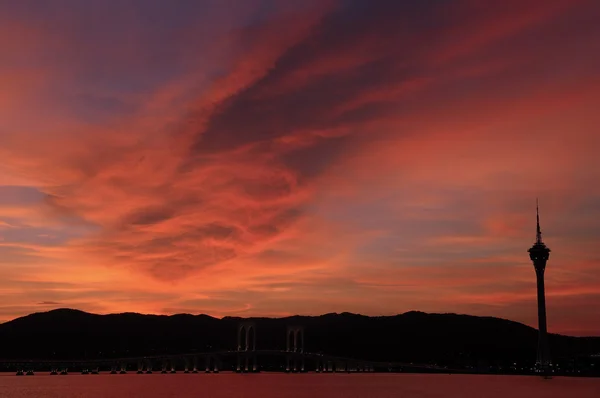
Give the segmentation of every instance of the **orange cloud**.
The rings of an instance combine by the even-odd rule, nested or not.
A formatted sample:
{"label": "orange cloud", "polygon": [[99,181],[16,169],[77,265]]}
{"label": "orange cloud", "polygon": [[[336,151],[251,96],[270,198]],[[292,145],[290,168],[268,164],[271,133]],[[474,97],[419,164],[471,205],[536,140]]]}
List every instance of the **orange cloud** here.
{"label": "orange cloud", "polygon": [[[582,311],[571,311],[583,298],[600,305],[594,291],[599,281],[590,275],[599,258],[594,251],[600,200],[597,165],[599,85],[597,49],[600,33],[593,17],[600,9],[591,2],[551,1],[542,8],[532,2],[512,2],[489,8],[468,0],[451,4],[322,2],[288,5],[266,1],[245,2],[235,11],[223,4],[204,11],[174,7],[168,11],[134,3],[116,17],[108,4],[57,10],[47,24],[37,24],[42,12],[16,6],[6,9],[0,42],[11,65],[1,67],[0,114],[6,122],[0,126],[0,184],[31,199],[0,202],[0,268],[5,274],[0,291],[8,299],[0,314],[5,319],[56,304],[97,311],[208,312],[214,315],[277,315],[339,311],[391,314],[413,309],[501,316],[535,325],[534,276],[525,251],[533,239],[532,208],[536,195],[542,198],[543,228],[553,253],[548,268],[548,312],[552,331],[600,333],[600,328]],[[93,13],[112,17],[111,32],[89,20]],[[153,26],[143,17],[171,13],[163,25]],[[84,32],[77,20],[90,22]]]}

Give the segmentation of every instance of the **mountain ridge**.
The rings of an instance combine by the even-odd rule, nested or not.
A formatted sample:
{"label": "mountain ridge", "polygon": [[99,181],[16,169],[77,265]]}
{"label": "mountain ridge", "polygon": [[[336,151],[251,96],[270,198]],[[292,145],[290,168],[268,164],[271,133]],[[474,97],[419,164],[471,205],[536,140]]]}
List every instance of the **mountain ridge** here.
{"label": "mountain ridge", "polygon": [[[293,318],[319,318],[337,316],[352,316],[370,319],[391,318],[401,316],[417,316],[421,315],[428,316],[448,316],[469,317],[481,319],[494,319],[514,323],[533,330],[538,330],[523,323],[504,318],[489,316],[482,316],[450,312],[436,313],[430,313],[422,311],[413,310],[393,315],[367,315],[343,311],[339,313],[335,312],[318,315],[292,315],[280,317],[260,316],[249,317],[235,316],[225,316],[221,318],[201,313],[197,314],[187,313],[163,314],[139,313],[130,311],[117,313],[98,314],[72,308],[62,307],[50,310],[35,312],[0,323],[0,328],[5,325],[25,319],[30,319],[37,316],[48,314],[59,314],[66,313],[91,316],[109,317],[120,316],[131,316],[152,317],[169,318],[186,316],[197,317],[203,317],[216,320],[259,320],[263,319],[274,320],[285,320]],[[598,337],[596,336],[571,336],[558,333],[550,333],[550,334],[577,338]]]}
{"label": "mountain ridge", "polygon": [[[411,311],[391,316],[369,316],[347,312],[322,314],[317,316],[294,316],[278,318],[258,317],[229,317],[217,318],[204,314],[182,314],[164,315],[125,313],[100,315],[67,308],[60,308],[54,310],[34,313],[0,324],[0,359],[27,358],[82,359],[105,358],[233,350],[237,349],[237,328],[240,321],[253,321],[256,325],[257,348],[262,349],[286,349],[286,327],[299,324],[305,328],[305,351],[371,360],[425,363],[443,363],[455,366],[485,363],[510,364],[535,362],[537,343],[537,330],[521,323],[496,317],[481,317],[455,313],[433,314],[417,311]],[[578,357],[600,353],[600,337],[578,337],[549,334],[552,357],[557,360],[568,361]]]}

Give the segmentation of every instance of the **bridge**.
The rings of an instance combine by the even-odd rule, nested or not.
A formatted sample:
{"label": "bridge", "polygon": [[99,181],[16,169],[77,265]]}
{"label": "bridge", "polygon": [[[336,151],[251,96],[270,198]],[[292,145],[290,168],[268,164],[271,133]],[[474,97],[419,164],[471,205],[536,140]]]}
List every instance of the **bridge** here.
{"label": "bridge", "polygon": [[320,373],[351,372],[447,372],[459,373],[459,370],[450,370],[443,367],[396,362],[379,362],[304,351],[304,328],[300,326],[291,326],[286,329],[286,349],[256,349],[256,325],[252,322],[241,322],[237,330],[237,350],[156,355],[137,357],[94,359],[48,359],[0,360],[0,369],[15,371],[17,375],[33,375],[37,373],[48,373],[52,375],[66,375],[70,373],[95,374],[106,372],[113,374],[125,374],[129,372],[140,374],[149,374],[154,373],[171,374],[179,372],[188,373],[218,373],[222,371],[231,371],[239,373],[256,373],[262,370],[292,373],[316,372]]}

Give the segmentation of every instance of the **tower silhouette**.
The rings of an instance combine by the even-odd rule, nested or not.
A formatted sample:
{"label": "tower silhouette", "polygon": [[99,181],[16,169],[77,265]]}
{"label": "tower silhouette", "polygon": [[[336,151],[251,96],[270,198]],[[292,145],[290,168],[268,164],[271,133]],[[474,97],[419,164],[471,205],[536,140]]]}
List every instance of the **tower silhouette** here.
{"label": "tower silhouette", "polygon": [[532,247],[528,250],[530,258],[532,261],[535,269],[537,280],[538,319],[538,342],[537,357],[536,364],[539,371],[547,372],[550,360],[548,347],[546,314],[544,276],[546,263],[549,258],[550,250],[543,242],[539,219],[539,204],[536,199],[536,212],[537,220],[536,241]]}

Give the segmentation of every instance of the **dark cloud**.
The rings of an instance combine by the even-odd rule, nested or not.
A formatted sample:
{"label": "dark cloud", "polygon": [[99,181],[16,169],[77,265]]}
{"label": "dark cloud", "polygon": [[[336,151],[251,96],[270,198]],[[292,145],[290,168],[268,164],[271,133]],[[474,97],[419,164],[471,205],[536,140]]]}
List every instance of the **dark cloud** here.
{"label": "dark cloud", "polygon": [[[393,95],[388,98],[371,95],[409,82],[427,79],[433,75],[445,77],[457,71],[455,63],[460,56],[474,56],[470,50],[481,48],[486,55],[492,52],[495,46],[485,46],[486,41],[498,40],[501,46],[509,46],[522,53],[522,47],[516,42],[503,37],[519,29],[519,25],[510,23],[512,12],[523,12],[533,23],[539,18],[534,13],[543,14],[530,6],[518,7],[514,3],[502,10],[498,19],[484,8],[474,6],[469,2],[411,1],[342,1],[339,7],[323,18],[307,37],[282,52],[272,68],[260,79],[220,104],[197,139],[194,149],[197,155],[231,150],[254,143],[275,140],[293,133],[344,127],[392,116],[410,115],[418,105],[423,105],[424,98],[405,98],[400,107]],[[306,163],[326,164],[332,161],[341,141],[318,141],[303,150],[314,155]],[[481,77],[468,84],[463,81],[442,87],[441,103],[459,99],[474,90],[479,91],[484,82]],[[513,73],[498,83],[499,92],[494,96],[515,94],[503,89],[515,78]],[[301,171],[311,166],[290,162]],[[539,76],[527,74],[523,79],[523,84],[529,84],[528,79]],[[485,24],[487,20],[495,22],[487,32]],[[357,135],[356,129],[348,129],[344,134]],[[469,66],[473,68],[479,64],[470,59]],[[482,37],[476,40],[470,36],[478,34]]]}
{"label": "dark cloud", "polygon": [[345,150],[350,150],[351,138],[347,136],[327,137],[316,137],[314,144],[304,147],[296,148],[281,155],[281,159],[284,165],[295,171],[300,178],[300,182],[317,176],[326,170],[329,165],[333,163],[342,156]]}
{"label": "dark cloud", "polygon": [[43,192],[34,187],[12,186],[0,185],[0,206],[12,206],[16,205],[23,206],[31,206],[42,202],[45,196]]}
{"label": "dark cloud", "polygon": [[[363,2],[346,1],[318,24],[308,36],[282,53],[271,70],[252,85],[220,104],[195,145],[196,152],[204,154],[230,150],[247,144],[284,137],[293,132],[325,129],[343,126],[351,122],[369,120],[390,109],[354,109],[352,114],[337,114],[334,110],[342,104],[360,97],[364,93],[380,90],[421,75],[422,71],[416,67],[413,53],[436,36],[431,32],[443,29],[441,9],[446,7],[440,2],[405,2],[401,1]],[[313,158],[319,164],[324,164],[341,140],[321,140],[314,143],[315,151]],[[342,59],[352,57],[346,64],[328,65],[336,62],[336,55]],[[311,78],[296,83],[293,79],[307,73]]]}
{"label": "dark cloud", "polygon": [[195,238],[197,232],[197,237],[201,240],[209,238],[219,240],[233,239],[235,240],[239,239],[240,233],[239,228],[233,226],[229,226],[216,223],[210,223],[198,227],[196,231],[191,234]]}
{"label": "dark cloud", "polygon": [[246,195],[256,201],[262,201],[275,199],[287,196],[293,193],[294,189],[292,182],[283,175],[275,174],[271,176],[267,176],[263,179],[256,178],[238,179],[231,182],[235,185]]}
{"label": "dark cloud", "polygon": [[290,209],[283,211],[277,213],[263,223],[253,224],[248,227],[249,232],[263,238],[269,238],[277,235],[294,223],[303,213],[301,209],[297,208],[290,208]]}
{"label": "dark cloud", "polygon": [[173,217],[175,213],[174,209],[168,208],[159,207],[157,208],[145,208],[137,209],[132,213],[125,218],[124,222],[128,225],[146,225],[155,224],[169,219]]}

